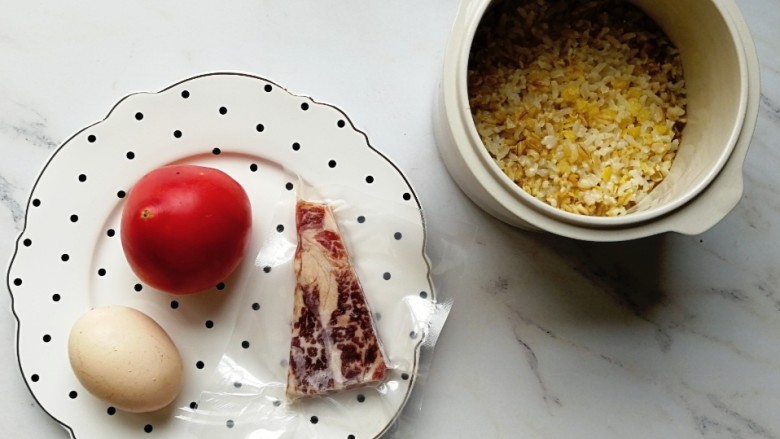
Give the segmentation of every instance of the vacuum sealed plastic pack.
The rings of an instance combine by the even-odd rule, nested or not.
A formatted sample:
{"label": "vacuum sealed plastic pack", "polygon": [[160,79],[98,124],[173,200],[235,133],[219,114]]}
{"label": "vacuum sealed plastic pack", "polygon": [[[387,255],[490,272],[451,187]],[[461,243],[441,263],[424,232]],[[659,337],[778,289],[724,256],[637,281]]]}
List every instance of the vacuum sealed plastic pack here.
{"label": "vacuum sealed plastic pack", "polygon": [[[352,206],[341,200],[319,199],[303,196],[280,203],[273,224],[296,224],[273,229],[256,258],[250,288],[245,288],[240,300],[246,312],[238,312],[232,336],[199,401],[179,416],[191,422],[190,431],[198,437],[215,437],[230,430],[230,438],[378,438],[393,429],[416,388],[420,388],[427,366],[426,352],[431,352],[449,311],[450,301],[442,299],[434,286],[432,266],[423,246],[427,239],[421,211],[407,203],[377,200],[375,205]],[[438,266],[453,265],[453,261],[439,260]],[[360,382],[359,373],[370,375]],[[463,258],[454,252],[449,257]]]}
{"label": "vacuum sealed plastic pack", "polygon": [[[39,406],[77,438],[137,438],[151,434],[168,438],[377,438],[406,433],[413,426],[431,352],[449,311],[448,289],[456,283],[473,232],[447,218],[432,226],[407,178],[395,164],[368,143],[368,139],[340,109],[290,92],[263,78],[241,73],[213,73],[190,78],[155,93],[136,93],[121,99],[104,119],[77,132],[52,154],[35,184],[7,277],[17,323],[17,353],[22,376]],[[149,171],[171,164],[208,166],[228,174],[245,189],[252,206],[251,238],[238,268],[211,288],[192,294],[170,294],[147,283],[131,269],[123,251],[121,217],[134,185]],[[93,308],[118,305],[134,308],[155,321],[175,343],[182,362],[181,391],[164,409],[135,414],[89,393],[68,362],[68,336],[78,318]],[[326,206],[333,219],[319,226],[329,245],[309,235],[306,252],[299,252],[299,230],[295,207],[299,199]],[[326,287],[336,271],[350,282],[335,282],[335,301],[313,302],[312,288]],[[342,299],[340,285],[351,285]]]}

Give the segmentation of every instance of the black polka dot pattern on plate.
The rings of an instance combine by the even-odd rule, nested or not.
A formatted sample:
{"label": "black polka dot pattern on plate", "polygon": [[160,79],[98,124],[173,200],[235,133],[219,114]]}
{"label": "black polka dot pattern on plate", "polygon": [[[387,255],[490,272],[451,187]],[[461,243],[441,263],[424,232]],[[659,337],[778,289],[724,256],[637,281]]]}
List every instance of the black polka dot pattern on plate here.
{"label": "black polka dot pattern on plate", "polygon": [[[246,150],[244,146],[231,143],[198,143],[202,130],[182,117],[166,123],[164,115],[150,107],[135,105],[140,101],[128,100],[130,107],[115,112],[122,125],[146,132],[152,122],[160,147],[171,147],[167,160],[177,162],[174,150],[184,149],[186,153],[216,163],[234,161],[237,178],[260,185],[270,177],[272,194],[292,199],[297,191],[332,180],[349,188],[344,199],[351,204],[351,191],[392,199],[415,200],[411,189],[391,177],[393,170],[387,172],[369,156],[363,161],[363,153],[351,156],[353,149],[334,147],[307,132],[294,130],[286,137],[273,113],[246,111],[228,96],[204,93],[202,88],[181,84],[168,91],[168,97],[188,114],[192,111],[216,125],[233,128],[260,152]],[[102,250],[94,257],[66,239],[41,258],[61,272],[82,271],[94,285],[114,288],[114,293],[130,300],[153,300],[170,317],[178,320],[186,317],[204,342],[230,328],[221,311],[210,310],[208,306],[192,306],[190,299],[162,295]],[[88,233],[90,228],[103,238],[101,245],[121,255],[120,226],[116,218],[100,226],[102,212],[93,212],[90,206],[74,202],[62,204],[51,196],[51,190],[39,190],[39,198],[29,198],[31,214],[49,215],[63,227],[62,236]],[[156,156],[145,140],[124,143],[115,139],[107,124],[88,128],[72,142],[85,151],[103,155],[118,169],[139,175]],[[348,145],[362,136],[351,136],[354,127],[350,119],[327,105],[321,105],[309,98],[297,96],[276,108],[304,124],[316,119],[324,140],[336,139]],[[131,421],[116,407],[94,402],[78,384],[57,383],[56,396],[80,410],[82,404],[91,404],[104,422],[121,424],[129,433],[152,438],[166,434],[170,425],[159,424],[158,418],[133,417]],[[93,191],[113,206],[121,206],[132,193],[131,181],[102,181],[110,175],[86,159],[63,173],[63,191]],[[397,241],[394,251],[413,246],[421,235],[413,228],[395,225],[353,203],[356,210],[344,209],[346,227],[360,227],[361,236],[378,236],[387,241]],[[401,265],[382,264],[368,277],[390,289],[404,290],[403,295],[418,295],[424,299],[434,297],[427,284],[412,283]],[[65,289],[60,282],[41,287],[38,305],[42,312],[63,313],[80,301],[77,293]],[[48,352],[64,344],[65,338],[55,326],[43,326],[28,337],[39,351]],[[277,305],[275,301],[257,297],[238,303],[240,313],[250,313],[254,322],[264,322]],[[185,360],[185,369],[200,379],[206,379],[218,363],[207,349]],[[28,230],[17,242],[22,256],[35,254],[44,247],[47,235]],[[8,270],[13,292],[25,293],[40,283],[29,270]],[[358,417],[381,399],[365,391],[343,395]],[[249,356],[263,346],[263,340],[250,333],[239,335],[229,346]],[[255,101],[276,103],[286,92],[270,83],[254,84]],[[332,413],[324,409],[300,413],[302,422],[319,431],[330,424]],[[52,385],[52,378],[45,368],[33,363],[26,374],[32,389]],[[295,222],[283,217],[267,224],[274,238],[295,237]],[[216,419],[216,428],[226,437],[247,426],[233,414]],[[276,167],[267,165],[265,154],[278,154],[285,164],[306,162],[304,169],[285,169],[281,175]],[[254,275],[268,274],[268,279],[286,275],[287,266],[260,263]],[[214,285],[210,294],[220,302],[228,296],[213,290],[231,290],[237,287],[228,278]],[[335,435],[343,439],[375,437],[356,427]],[[270,368],[290,366],[281,352],[269,360]],[[191,394],[180,404],[184,409],[203,410]],[[286,401],[272,398],[264,403],[285,409]],[[243,382],[233,377],[226,386],[244,389]],[[381,324],[393,325],[395,316],[383,309],[387,316]],[[413,337],[409,326],[399,331]],[[307,179],[299,188],[298,174]],[[326,198],[332,195],[325,192],[314,196]],[[415,345],[406,338],[406,345]]]}

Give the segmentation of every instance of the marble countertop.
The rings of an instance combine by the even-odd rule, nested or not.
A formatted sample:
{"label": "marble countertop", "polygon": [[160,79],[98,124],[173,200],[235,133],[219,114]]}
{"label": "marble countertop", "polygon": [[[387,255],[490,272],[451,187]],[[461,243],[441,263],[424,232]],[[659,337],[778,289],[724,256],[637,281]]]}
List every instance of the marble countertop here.
{"label": "marble countertop", "polygon": [[[431,257],[440,275],[439,290],[455,302],[424,379],[416,391],[420,399],[408,437],[431,438],[780,438],[780,251],[780,210],[777,138],[780,134],[780,0],[737,0],[754,37],[761,63],[762,92],[758,124],[746,161],[744,198],[724,220],[700,236],[665,235],[623,243],[586,243],[513,229],[480,211],[458,190],[440,161],[432,132],[431,116],[443,53],[457,5],[455,0],[376,2],[243,1],[225,2],[57,2],[0,0],[0,38],[0,257],[7,268],[24,221],[24,209],[38,172],[55,148],[77,130],[103,118],[116,101],[131,92],[156,90],[199,73],[224,70],[250,72],[274,80],[291,90],[339,106],[370,139],[406,173],[424,206],[432,232]],[[4,437],[68,438],[68,434],[37,405],[19,373],[10,293],[1,296],[6,312],[1,313],[0,408]]]}

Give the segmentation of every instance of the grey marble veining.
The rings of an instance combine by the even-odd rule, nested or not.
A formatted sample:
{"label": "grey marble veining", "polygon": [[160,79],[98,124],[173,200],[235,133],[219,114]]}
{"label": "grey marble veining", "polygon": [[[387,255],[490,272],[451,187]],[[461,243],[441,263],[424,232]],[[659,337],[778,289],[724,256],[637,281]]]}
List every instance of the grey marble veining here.
{"label": "grey marble veining", "polygon": [[5,209],[9,212],[14,224],[18,226],[20,225],[24,217],[24,206],[17,201],[13,193],[15,189],[10,182],[1,177],[0,178],[0,201]]}

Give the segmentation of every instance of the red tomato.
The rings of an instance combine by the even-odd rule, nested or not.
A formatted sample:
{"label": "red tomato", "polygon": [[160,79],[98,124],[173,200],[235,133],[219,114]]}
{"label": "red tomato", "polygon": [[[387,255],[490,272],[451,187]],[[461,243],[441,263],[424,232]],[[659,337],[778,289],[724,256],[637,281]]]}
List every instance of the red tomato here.
{"label": "red tomato", "polygon": [[142,281],[155,288],[175,294],[188,294],[213,287],[230,275],[239,265],[244,256],[251,230],[251,206],[248,196],[240,184],[223,172],[213,168],[191,165],[169,165],[152,171],[141,178],[129,192],[122,214],[120,233],[122,245],[127,261],[134,272]]}

